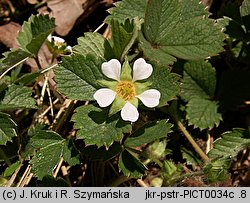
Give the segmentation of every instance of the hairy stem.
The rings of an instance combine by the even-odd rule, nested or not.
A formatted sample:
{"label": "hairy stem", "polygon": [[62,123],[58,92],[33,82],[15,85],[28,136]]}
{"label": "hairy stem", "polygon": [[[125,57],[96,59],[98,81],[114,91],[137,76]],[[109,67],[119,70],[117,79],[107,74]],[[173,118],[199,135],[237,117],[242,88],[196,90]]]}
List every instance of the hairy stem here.
{"label": "hairy stem", "polygon": [[191,135],[186,129],[182,123],[178,120],[176,120],[176,123],[179,128],[183,134],[187,139],[193,147],[195,150],[200,156],[204,161],[209,161],[209,158],[208,157],[198,145],[194,140]]}

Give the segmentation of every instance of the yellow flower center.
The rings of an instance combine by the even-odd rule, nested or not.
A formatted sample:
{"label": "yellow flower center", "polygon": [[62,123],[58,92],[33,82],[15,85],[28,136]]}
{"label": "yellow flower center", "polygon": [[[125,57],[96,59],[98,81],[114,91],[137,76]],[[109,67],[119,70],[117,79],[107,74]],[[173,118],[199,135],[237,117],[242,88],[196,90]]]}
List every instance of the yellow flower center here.
{"label": "yellow flower center", "polygon": [[135,90],[133,82],[129,81],[122,81],[118,82],[118,83],[116,87],[116,91],[117,95],[126,101],[128,101],[135,97],[136,93],[135,95]]}

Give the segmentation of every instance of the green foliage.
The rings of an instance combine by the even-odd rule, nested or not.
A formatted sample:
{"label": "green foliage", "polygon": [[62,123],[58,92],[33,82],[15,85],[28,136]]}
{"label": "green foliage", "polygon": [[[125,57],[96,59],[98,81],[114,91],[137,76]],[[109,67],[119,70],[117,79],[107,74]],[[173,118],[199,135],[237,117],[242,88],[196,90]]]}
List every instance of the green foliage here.
{"label": "green foliage", "polygon": [[65,161],[69,163],[70,165],[74,165],[79,164],[79,154],[71,141],[67,141],[64,139],[58,134],[53,131],[43,130],[34,130],[31,135],[30,144],[35,148],[40,150],[32,157],[31,162],[32,166],[32,170],[35,174],[36,177],[40,180],[47,175],[52,175],[54,169],[58,163],[61,157],[63,157]]}
{"label": "green foliage", "polygon": [[169,132],[170,134],[172,125],[165,120],[162,120],[158,122],[154,122],[146,124],[142,127],[136,131],[128,138],[126,140],[124,144],[128,147],[136,147],[140,146],[144,144],[150,143],[158,139],[166,137]]}
{"label": "green foliage", "polygon": [[188,120],[190,125],[194,125],[195,128],[200,128],[201,130],[206,129],[211,129],[215,126],[218,126],[220,122],[222,119],[221,114],[218,113],[218,107],[216,102],[200,98],[192,98],[188,103],[186,108],[187,116],[186,116]]}
{"label": "green foliage", "polygon": [[11,116],[5,113],[1,113],[0,111],[0,124],[1,122],[0,129],[0,145],[4,145],[8,142],[6,141],[11,141],[12,137],[17,136],[16,129],[16,123],[9,117]]}
{"label": "green foliage", "polygon": [[7,177],[12,175],[18,167],[20,163],[18,160],[17,162],[16,162],[12,164],[7,168],[6,169],[4,172],[4,176]]}
{"label": "green foliage", "polygon": [[162,171],[163,171],[162,175],[163,179],[163,186],[169,186],[175,183],[181,174],[182,172],[182,168],[181,166],[177,166],[171,161],[165,160],[163,164]]}
{"label": "green foliage", "polygon": [[224,158],[235,157],[238,153],[240,151],[246,147],[249,146],[250,142],[250,134],[248,130],[242,129],[236,128],[238,129],[233,129],[233,131],[226,132],[222,134],[221,138],[218,138],[214,143],[214,148],[209,151],[208,156],[211,158],[222,157]]}
{"label": "green foliage", "polygon": [[0,101],[0,110],[12,110],[20,108],[32,108],[36,109],[37,108],[35,104],[36,103],[34,99],[31,96],[32,92],[30,88],[24,86],[18,85],[14,85],[14,84],[9,86],[7,91],[5,93],[4,97],[2,101]]}
{"label": "green foliage", "polygon": [[214,127],[219,125],[220,121],[222,118],[220,113],[218,113],[218,107],[217,102],[213,101],[212,100],[214,96],[215,92],[216,84],[216,75],[215,70],[210,63],[203,61],[191,61],[184,64],[184,68],[182,84],[182,88],[181,97],[186,101],[188,101],[186,108],[187,118],[190,125],[194,125],[194,127],[202,129],[210,129]]}
{"label": "green foliage", "polygon": [[110,117],[109,117],[108,113],[108,109],[101,109],[93,105],[89,105],[87,106],[82,106],[77,108],[75,113],[71,120],[75,122],[74,127],[75,129],[79,129],[77,133],[78,139],[84,139],[84,142],[87,144],[97,145],[99,147],[104,145],[107,149],[114,141],[120,141],[123,136],[123,131],[129,127],[128,123],[121,120],[120,116],[116,114]]}
{"label": "green foliage", "polygon": [[103,79],[103,75],[101,71],[101,64],[103,61],[102,59],[98,59],[92,55],[85,56],[76,54],[71,56],[64,57],[60,66],[55,69],[56,78],[55,78],[58,85],[58,88],[61,93],[65,94],[68,98],[72,99],[83,100],[93,100],[93,95],[99,86],[97,80]]}
{"label": "green foliage", "polygon": [[31,54],[23,50],[19,49],[13,49],[10,51],[6,51],[8,52],[3,53],[4,57],[2,60],[2,64],[1,69],[5,69],[15,66],[26,59],[31,56]]}
{"label": "green foliage", "polygon": [[118,21],[123,23],[127,19],[133,20],[135,17],[144,18],[146,7],[147,1],[145,0],[124,0],[120,2],[115,3],[116,7],[109,9],[109,11],[111,15],[107,17],[107,22],[110,22],[111,18],[112,19],[118,20]]}
{"label": "green foliage", "polygon": [[180,90],[180,84],[179,79],[180,77],[176,74],[171,72],[165,68],[160,66],[158,66],[155,64],[153,64],[154,70],[150,78],[149,79],[150,82],[152,82],[151,88],[154,88],[161,92],[161,96],[159,106],[160,107],[165,105],[171,100],[172,100],[179,94]]}
{"label": "green foliage", "polygon": [[84,55],[85,56],[89,54],[91,54],[95,56],[104,60],[110,58],[110,56],[108,56],[112,53],[106,53],[108,52],[112,52],[107,41],[101,34],[97,33],[91,33],[89,32],[84,34],[84,37],[79,37],[77,40],[78,44],[72,48],[78,54]]}
{"label": "green foliage", "polygon": [[[147,57],[153,59],[150,53],[156,50],[162,57],[165,56],[164,62],[166,65],[171,64],[175,61],[175,57],[190,60],[195,60],[202,59],[209,56],[215,55],[219,52],[223,51],[223,44],[224,36],[212,20],[208,18],[203,6],[199,4],[194,3],[194,0],[190,1],[180,0],[182,1],[174,0],[155,0],[148,3],[145,16],[144,35],[145,39],[151,44],[151,51],[147,50],[149,46],[146,42],[146,46],[143,41],[141,47]],[[158,56],[154,61],[158,61]]]}
{"label": "green foliage", "polygon": [[47,38],[50,33],[54,30],[55,26],[54,20],[50,19],[48,15],[34,15],[29,18],[28,21],[23,24],[22,29],[19,33],[18,37],[17,38],[20,48],[25,51],[32,54],[37,55],[40,48]]}
{"label": "green foliage", "polygon": [[145,169],[146,171],[146,166],[145,166],[135,157],[127,150],[124,150],[121,154],[119,158],[119,162],[118,165],[119,167],[122,171],[125,176],[131,176],[138,179],[141,178],[144,173]]}
{"label": "green foliage", "polygon": [[[17,38],[19,47],[3,53],[0,62],[0,152],[2,177],[10,178],[17,169],[21,169],[16,177],[16,182],[22,177],[20,173],[29,163],[35,178],[28,186],[95,186],[114,185],[126,176],[137,179],[144,177],[151,186],[176,186],[186,177],[199,176],[208,183],[223,181],[228,178],[232,161],[241,151],[250,145],[250,134],[248,129],[234,127],[246,126],[249,110],[249,69],[250,43],[249,32],[250,0],[230,2],[222,4],[221,8],[212,15],[196,0],[122,0],[109,10],[110,14],[106,19],[111,32],[108,38],[96,32],[88,32],[78,39],[72,53],[53,53],[52,67],[43,67],[39,51],[49,35],[55,30],[55,21],[47,15],[32,15],[22,26]],[[93,95],[104,84],[121,94],[114,85],[101,71],[102,63],[114,58],[119,60],[121,64],[125,61],[128,69],[122,71],[121,80],[131,80],[131,70],[128,65],[132,65],[139,58],[144,58],[153,68],[153,73],[148,69],[150,77],[136,82],[135,93],[142,93],[146,88],[155,89],[160,92],[159,106],[149,109],[146,104],[151,99],[149,94],[144,99],[145,106],[132,101],[140,115],[136,122],[123,121],[117,100],[105,108],[100,108],[94,100]],[[205,148],[203,141],[197,145],[196,139],[201,139],[205,132],[212,135],[215,139],[213,147],[207,155],[201,151]],[[21,64],[29,58],[34,58],[39,70],[35,73],[32,63]],[[60,169],[61,165],[67,169],[68,175],[58,173],[56,178],[53,177],[56,169]],[[230,128],[234,130],[218,134],[218,131]],[[133,92],[132,86],[119,91]],[[6,179],[0,179],[1,185],[6,185]],[[55,86],[51,72],[53,68],[55,76]],[[76,101],[68,103],[63,100],[67,99]],[[142,72],[145,67],[138,67]],[[114,183],[108,182],[114,178]],[[186,137],[188,142],[182,141]],[[215,16],[222,17],[217,20]],[[143,83],[141,88],[139,83]]]}
{"label": "green foliage", "polygon": [[128,21],[127,20],[124,24],[120,24],[117,20],[113,20],[111,21],[112,37],[110,41],[111,46],[113,49],[114,54],[114,58],[120,59],[126,48],[132,39],[134,33],[132,32],[136,32],[133,30],[136,29],[136,25],[132,24]]}

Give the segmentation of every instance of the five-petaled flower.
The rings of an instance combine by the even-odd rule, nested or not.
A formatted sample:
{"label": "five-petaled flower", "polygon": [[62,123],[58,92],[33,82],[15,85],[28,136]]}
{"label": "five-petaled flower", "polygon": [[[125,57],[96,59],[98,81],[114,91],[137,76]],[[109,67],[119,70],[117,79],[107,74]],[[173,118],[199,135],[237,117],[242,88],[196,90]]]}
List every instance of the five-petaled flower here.
{"label": "five-petaled flower", "polygon": [[96,91],[94,95],[94,99],[96,100],[100,107],[106,107],[112,104],[110,111],[112,114],[117,112],[121,110],[121,116],[123,120],[128,121],[134,122],[138,120],[139,114],[137,109],[138,105],[138,99],[147,107],[155,107],[159,104],[160,94],[159,90],[153,89],[148,89],[151,83],[147,82],[138,82],[146,79],[150,77],[153,71],[152,65],[145,62],[144,58],[139,58],[134,62],[133,67],[133,74],[131,74],[132,71],[130,66],[126,60],[121,68],[120,62],[116,59],[112,59],[109,61],[103,63],[101,68],[104,75],[113,80],[112,81],[104,80],[98,81],[102,86],[106,86],[108,88],[102,88]]}

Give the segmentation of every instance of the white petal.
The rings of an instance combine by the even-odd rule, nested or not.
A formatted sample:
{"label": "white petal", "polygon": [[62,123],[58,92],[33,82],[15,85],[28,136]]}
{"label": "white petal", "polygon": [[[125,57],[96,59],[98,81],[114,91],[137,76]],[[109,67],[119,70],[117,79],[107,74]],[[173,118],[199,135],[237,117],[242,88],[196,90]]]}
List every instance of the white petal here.
{"label": "white petal", "polygon": [[102,65],[102,70],[103,74],[109,78],[119,81],[120,79],[121,70],[121,66],[120,62],[116,59],[111,59],[110,61],[106,62],[105,61]]}
{"label": "white petal", "polygon": [[135,122],[139,117],[139,113],[136,107],[130,103],[128,102],[126,102],[126,103],[122,109],[121,112],[121,116],[124,121],[128,121]]}
{"label": "white petal", "polygon": [[59,37],[53,36],[52,35],[52,39],[56,42],[60,43],[64,43],[66,41],[64,39]]}
{"label": "white petal", "polygon": [[154,89],[151,89],[144,91],[142,94],[135,96],[140,99],[145,106],[152,108],[152,107],[156,107],[159,103],[160,96],[161,96],[159,91]]}
{"label": "white petal", "polygon": [[146,79],[147,78],[152,74],[153,70],[153,68],[151,64],[146,63],[146,61],[142,58],[137,59],[134,63],[133,68],[133,81]]}
{"label": "white petal", "polygon": [[114,100],[116,95],[116,91],[115,93],[114,91],[107,88],[102,88],[98,90],[94,93],[94,96],[93,96],[95,100],[96,100],[100,107],[106,107],[110,105]]}
{"label": "white petal", "polygon": [[47,39],[50,43],[52,40],[52,35],[50,33],[47,38]]}
{"label": "white petal", "polygon": [[66,52],[72,53],[73,52],[72,47],[68,45],[65,49]]}

